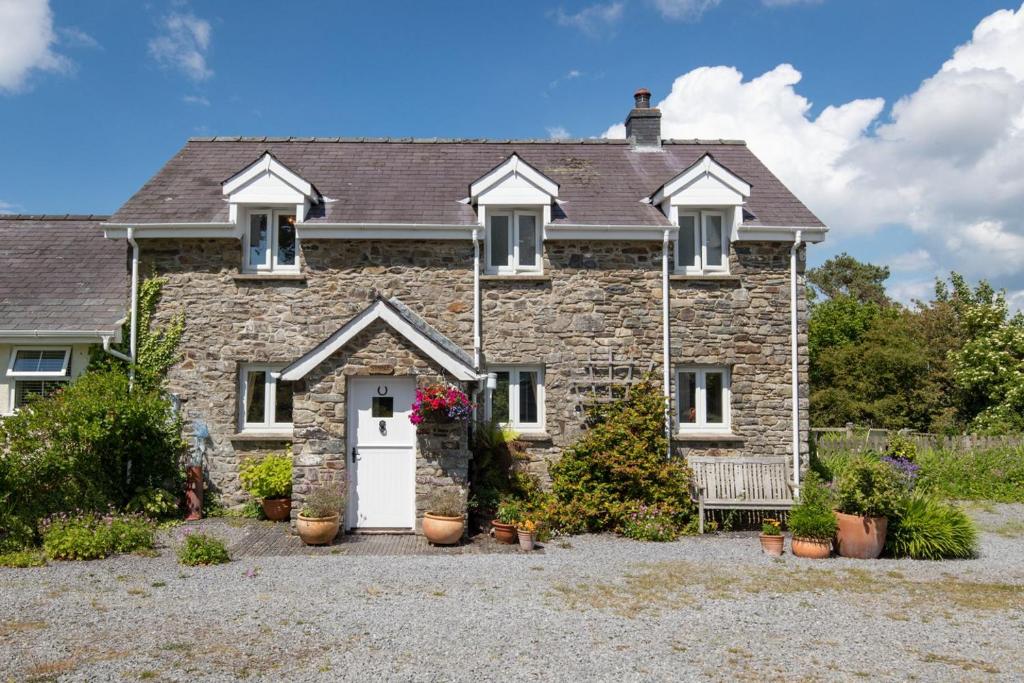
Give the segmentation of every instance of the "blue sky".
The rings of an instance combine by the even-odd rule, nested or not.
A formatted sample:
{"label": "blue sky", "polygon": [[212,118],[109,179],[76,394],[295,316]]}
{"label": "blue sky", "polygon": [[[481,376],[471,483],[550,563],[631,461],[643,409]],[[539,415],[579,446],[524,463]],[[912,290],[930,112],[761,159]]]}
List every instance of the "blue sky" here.
{"label": "blue sky", "polygon": [[[449,2],[355,3],[246,1],[0,0],[0,211],[111,213],[192,135],[285,135],[530,137],[615,135],[637,86],[649,87],[665,112],[666,132],[674,137],[741,137],[834,229],[827,243],[812,250],[812,264],[842,250],[894,268],[893,288],[901,298],[927,294],[934,276],[955,267],[973,277],[986,276],[1024,304],[1024,279],[1013,259],[1024,256],[1024,183],[1013,183],[1024,146],[1024,13],[1014,4],[976,0],[942,2],[849,0],[612,0],[605,2]],[[966,194],[973,182],[996,195],[990,202]]]}

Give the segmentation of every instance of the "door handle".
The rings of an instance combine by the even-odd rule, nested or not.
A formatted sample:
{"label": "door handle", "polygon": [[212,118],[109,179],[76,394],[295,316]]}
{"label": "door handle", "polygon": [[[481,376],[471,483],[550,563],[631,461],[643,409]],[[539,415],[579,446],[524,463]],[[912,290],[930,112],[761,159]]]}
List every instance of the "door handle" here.
{"label": "door handle", "polygon": [[357,459],[357,449],[356,447],[352,447],[351,454],[351,461],[354,465],[355,464]]}

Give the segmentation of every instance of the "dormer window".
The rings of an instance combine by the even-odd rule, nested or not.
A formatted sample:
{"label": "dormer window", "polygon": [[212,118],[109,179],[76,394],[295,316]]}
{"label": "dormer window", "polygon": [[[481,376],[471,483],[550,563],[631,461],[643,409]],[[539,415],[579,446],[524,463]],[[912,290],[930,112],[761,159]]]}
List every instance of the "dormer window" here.
{"label": "dormer window", "polygon": [[251,272],[298,271],[298,242],[295,225],[296,218],[293,210],[258,209],[249,211],[247,229],[244,236],[244,270]]}
{"label": "dormer window", "polygon": [[488,227],[485,240],[487,256],[487,271],[493,274],[509,274],[539,272],[541,268],[542,245],[539,213],[531,211],[493,211],[488,214]]}
{"label": "dormer window", "polygon": [[729,233],[726,227],[725,212],[719,211],[686,211],[680,210],[678,215],[679,227],[679,234],[676,244],[676,270],[688,274],[728,272]]}

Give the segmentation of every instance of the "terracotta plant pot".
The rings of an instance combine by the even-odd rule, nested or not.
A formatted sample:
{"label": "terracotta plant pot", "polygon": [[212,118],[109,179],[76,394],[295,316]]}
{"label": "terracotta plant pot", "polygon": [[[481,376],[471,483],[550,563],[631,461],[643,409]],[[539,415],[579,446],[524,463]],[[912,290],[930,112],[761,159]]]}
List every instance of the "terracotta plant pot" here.
{"label": "terracotta plant pot", "polygon": [[838,544],[837,553],[843,557],[865,559],[877,559],[881,554],[885,544],[887,529],[887,517],[866,517],[836,512],[838,523],[838,532],[837,536]]}
{"label": "terracotta plant pot", "polygon": [[504,524],[495,519],[491,523],[494,531],[494,537],[499,543],[514,544],[517,542],[517,532],[514,524]]}
{"label": "terracotta plant pot", "polygon": [[195,521],[202,518],[203,493],[203,471],[201,466],[190,466],[186,467],[186,510],[187,512],[186,521]]}
{"label": "terracotta plant pot", "polygon": [[536,533],[522,530],[517,530],[517,535],[520,549],[524,551],[531,551],[535,548]]}
{"label": "terracotta plant pot", "polygon": [[791,549],[794,556],[815,559],[824,559],[830,557],[832,546],[831,540],[827,540],[793,537],[791,544]]}
{"label": "terracotta plant pot", "polygon": [[266,498],[261,501],[263,512],[267,518],[272,521],[283,521],[288,519],[290,515],[291,505],[291,498]]}
{"label": "terracotta plant pot", "polygon": [[437,515],[428,512],[424,514],[422,522],[422,531],[428,542],[437,545],[448,545],[457,544],[463,536],[465,524],[462,516],[453,517]]}
{"label": "terracotta plant pot", "polygon": [[772,556],[782,556],[784,545],[784,537],[781,535],[767,535],[762,533],[759,537],[763,552]]}
{"label": "terracotta plant pot", "polygon": [[340,513],[327,517],[320,518],[306,517],[299,513],[296,523],[296,529],[303,543],[307,545],[326,545],[331,543],[337,535],[340,527]]}

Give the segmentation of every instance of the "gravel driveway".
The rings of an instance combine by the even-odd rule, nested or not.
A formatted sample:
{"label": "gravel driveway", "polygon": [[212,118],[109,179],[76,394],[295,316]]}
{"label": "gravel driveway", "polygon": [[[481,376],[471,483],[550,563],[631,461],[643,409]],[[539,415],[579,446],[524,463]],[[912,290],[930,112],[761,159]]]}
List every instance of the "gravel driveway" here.
{"label": "gravel driveway", "polygon": [[155,558],[129,556],[88,563],[56,563],[41,569],[0,570],[0,680],[416,680],[848,680],[881,679],[960,680],[1024,679],[1024,506],[997,506],[973,512],[985,531],[979,560],[943,562],[770,559],[761,555],[754,535],[742,534],[690,538],[670,544],[643,544],[612,537],[576,537],[550,543],[543,555],[485,554],[374,557],[338,555],[248,558],[219,567],[191,569],[178,566],[169,551]]}

